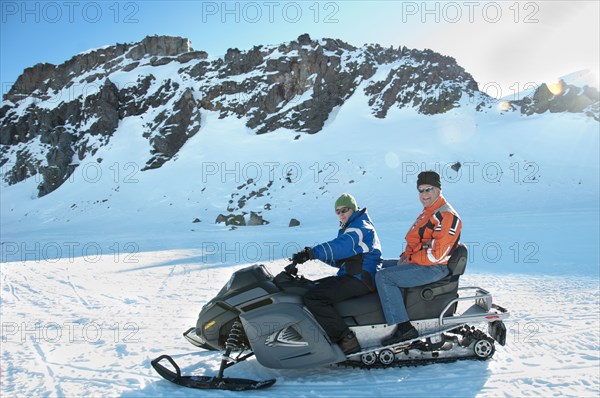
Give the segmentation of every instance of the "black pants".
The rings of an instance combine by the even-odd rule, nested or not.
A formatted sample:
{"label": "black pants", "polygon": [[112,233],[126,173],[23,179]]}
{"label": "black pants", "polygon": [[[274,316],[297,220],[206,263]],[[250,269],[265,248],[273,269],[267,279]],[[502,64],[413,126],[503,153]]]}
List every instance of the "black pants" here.
{"label": "black pants", "polygon": [[348,328],[343,319],[334,308],[333,304],[343,301],[350,298],[365,295],[376,290],[370,274],[364,271],[361,280],[349,275],[328,277],[316,281],[316,286],[307,292],[304,296],[304,302],[306,306],[311,312],[333,342],[339,341],[345,334]]}

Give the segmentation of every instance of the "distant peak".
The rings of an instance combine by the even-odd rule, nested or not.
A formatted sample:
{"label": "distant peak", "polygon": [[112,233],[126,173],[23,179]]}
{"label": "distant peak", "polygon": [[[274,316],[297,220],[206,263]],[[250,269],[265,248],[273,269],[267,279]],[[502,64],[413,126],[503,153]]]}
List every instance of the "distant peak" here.
{"label": "distant peak", "polygon": [[584,69],[569,74],[564,76],[559,79],[559,81],[562,80],[565,84],[575,86],[582,87],[587,86],[596,88],[600,88],[598,74],[588,69]]}

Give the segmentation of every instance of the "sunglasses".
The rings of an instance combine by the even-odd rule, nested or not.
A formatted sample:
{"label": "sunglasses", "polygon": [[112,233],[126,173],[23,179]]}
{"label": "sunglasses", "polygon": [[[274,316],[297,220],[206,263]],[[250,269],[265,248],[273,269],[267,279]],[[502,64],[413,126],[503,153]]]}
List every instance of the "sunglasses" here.
{"label": "sunglasses", "polygon": [[418,192],[421,193],[425,193],[425,192],[429,193],[433,191],[434,189],[434,187],[429,187],[425,188],[417,188]]}
{"label": "sunglasses", "polygon": [[335,211],[337,215],[344,214],[351,210],[351,209],[347,207],[342,207],[344,208],[336,209]]}

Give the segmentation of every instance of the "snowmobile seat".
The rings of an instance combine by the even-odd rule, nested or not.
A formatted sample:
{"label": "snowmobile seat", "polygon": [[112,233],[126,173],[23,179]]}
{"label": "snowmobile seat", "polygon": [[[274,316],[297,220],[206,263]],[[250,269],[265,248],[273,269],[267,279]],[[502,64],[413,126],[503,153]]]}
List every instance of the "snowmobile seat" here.
{"label": "snowmobile seat", "polygon": [[352,298],[335,304],[334,306],[345,322],[349,326],[358,326],[379,324],[386,323],[385,318],[378,293],[374,292],[366,295]]}
{"label": "snowmobile seat", "polygon": [[[448,263],[450,274],[439,281],[430,284],[407,289],[403,289],[403,296],[410,319],[415,320],[438,318],[444,307],[452,300],[458,297],[458,279],[465,271],[467,260],[467,248],[460,243],[453,253]],[[336,304],[334,307],[343,318],[348,326],[360,326],[386,323],[378,293],[374,292],[363,296],[352,298]],[[452,316],[455,310],[456,306],[450,308],[445,316]]]}
{"label": "snowmobile seat", "polygon": [[459,244],[454,251],[450,259],[449,260],[447,265],[452,276],[459,276],[464,274],[466,267],[467,260],[468,254],[467,248],[463,244]]}
{"label": "snowmobile seat", "polygon": [[[435,318],[439,317],[440,313],[448,303],[458,297],[458,291],[459,277],[465,272],[468,255],[468,250],[463,244],[459,244],[454,251],[447,265],[449,269],[449,275],[438,281],[426,285],[403,289],[403,295],[405,302],[407,311],[411,320],[417,320]],[[452,316],[456,309],[456,304],[447,311],[443,316]]]}

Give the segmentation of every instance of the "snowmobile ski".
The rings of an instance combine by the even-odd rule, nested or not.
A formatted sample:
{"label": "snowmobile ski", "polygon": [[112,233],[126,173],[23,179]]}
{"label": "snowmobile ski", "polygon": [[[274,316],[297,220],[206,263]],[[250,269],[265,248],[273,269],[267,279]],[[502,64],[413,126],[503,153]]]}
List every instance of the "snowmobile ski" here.
{"label": "snowmobile ski", "polygon": [[[238,391],[262,389],[270,386],[274,384],[276,380],[272,379],[261,381],[257,381],[248,379],[236,378],[227,378],[222,376],[222,368],[217,376],[202,376],[188,375],[182,376],[180,368],[170,356],[166,355],[162,355],[151,362],[152,366],[163,378],[176,384],[185,387],[199,389],[216,389]],[[167,360],[174,368],[174,372],[159,363],[163,360]]]}

